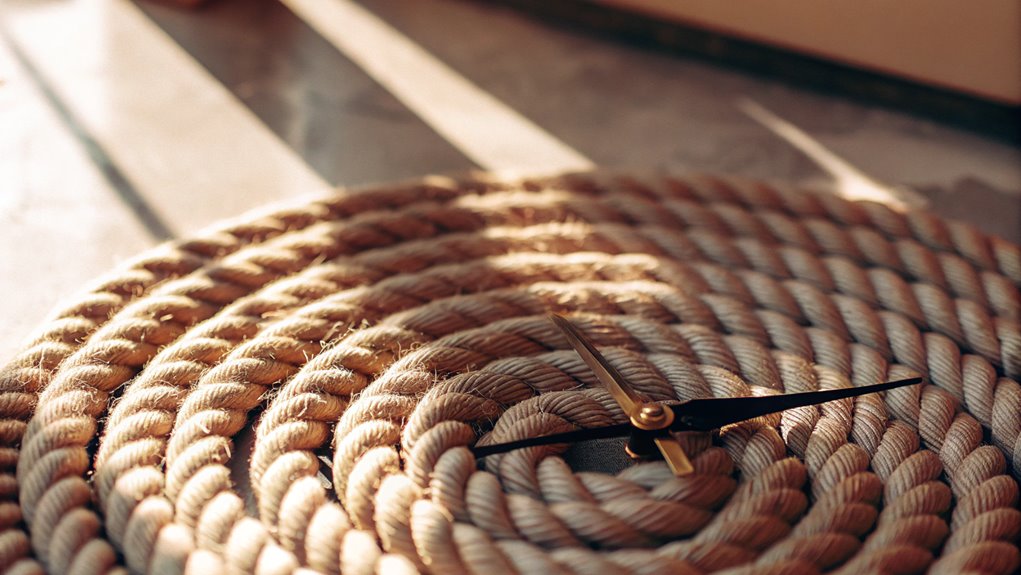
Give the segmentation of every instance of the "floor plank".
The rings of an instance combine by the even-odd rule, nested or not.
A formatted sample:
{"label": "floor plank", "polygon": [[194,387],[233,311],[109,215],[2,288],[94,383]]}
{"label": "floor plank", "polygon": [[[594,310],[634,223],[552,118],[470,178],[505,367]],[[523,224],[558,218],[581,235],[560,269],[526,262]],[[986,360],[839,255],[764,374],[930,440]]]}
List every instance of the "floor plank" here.
{"label": "floor plank", "polygon": [[327,181],[334,184],[353,185],[407,179],[427,173],[455,173],[478,167],[345,56],[277,0],[217,0],[197,11],[186,11],[158,2],[139,2],[139,7],[214,76]]}
{"label": "floor plank", "polygon": [[[271,202],[328,189],[328,183],[359,184],[503,165],[501,144],[519,152],[523,140],[503,139],[494,122],[482,121],[482,135],[495,141],[477,144],[479,125],[468,139],[443,126],[456,117],[442,94],[416,95],[370,61],[375,45],[336,47],[326,39],[338,25],[312,13],[304,21],[277,0],[216,0],[192,11],[145,0],[73,0],[41,3],[28,0],[0,0],[0,117],[0,238],[4,251],[0,263],[0,357],[1,361],[59,299],[86,287],[90,279],[163,238],[183,234]],[[970,221],[985,231],[1021,242],[1021,149],[933,122],[682,57],[613,42],[550,25],[500,5],[449,0],[395,3],[384,0],[321,0],[365,17],[433,66],[480,95],[559,151],[546,165],[586,165],[725,172],[839,188],[842,180],[805,150],[823,150],[865,181],[910,190],[938,214]],[[748,113],[748,101],[800,131],[812,146],[798,148],[760,117]]]}
{"label": "floor plank", "polygon": [[187,234],[261,204],[298,194],[328,190],[328,185],[309,166],[136,7],[125,0],[79,0],[75,2],[47,3],[8,0],[4,5],[4,23],[10,37],[61,100],[111,158],[153,210],[176,234]]}
{"label": "floor plank", "polygon": [[0,137],[0,254],[0,362],[6,360],[59,300],[81,291],[95,278],[123,259],[151,246],[157,241],[127,205],[120,201],[116,192],[79,142],[62,122],[4,42],[0,42]]}

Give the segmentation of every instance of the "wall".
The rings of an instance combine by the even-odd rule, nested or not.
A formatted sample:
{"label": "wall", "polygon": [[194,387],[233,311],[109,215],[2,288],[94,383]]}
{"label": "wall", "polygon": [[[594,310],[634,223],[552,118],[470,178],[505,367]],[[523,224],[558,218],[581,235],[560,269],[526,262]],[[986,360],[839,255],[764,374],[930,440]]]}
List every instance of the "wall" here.
{"label": "wall", "polygon": [[948,88],[1002,103],[1021,105],[1021,0],[983,0],[979,2],[951,0],[746,0],[739,2],[712,0],[593,0],[599,3],[630,9],[832,60],[875,71],[892,74],[939,87]]}

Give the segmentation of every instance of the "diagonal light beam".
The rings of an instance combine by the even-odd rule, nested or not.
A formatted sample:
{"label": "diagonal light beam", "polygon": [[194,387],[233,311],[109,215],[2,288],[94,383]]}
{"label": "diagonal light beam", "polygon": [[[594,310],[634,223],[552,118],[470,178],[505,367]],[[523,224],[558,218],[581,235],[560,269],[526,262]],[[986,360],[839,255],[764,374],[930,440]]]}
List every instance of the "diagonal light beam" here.
{"label": "diagonal light beam", "polygon": [[833,179],[836,193],[845,198],[853,200],[869,200],[900,208],[913,208],[924,207],[928,200],[920,194],[904,187],[886,185],[872,178],[856,167],[831,151],[798,127],[777,115],[750,98],[741,98],[737,103],[737,107],[745,114],[800,151],[815,163]]}
{"label": "diagonal light beam", "polygon": [[489,170],[520,172],[586,170],[595,167],[591,161],[449,67],[399,31],[351,0],[281,0],[288,8],[392,94],[440,135],[478,165]]}

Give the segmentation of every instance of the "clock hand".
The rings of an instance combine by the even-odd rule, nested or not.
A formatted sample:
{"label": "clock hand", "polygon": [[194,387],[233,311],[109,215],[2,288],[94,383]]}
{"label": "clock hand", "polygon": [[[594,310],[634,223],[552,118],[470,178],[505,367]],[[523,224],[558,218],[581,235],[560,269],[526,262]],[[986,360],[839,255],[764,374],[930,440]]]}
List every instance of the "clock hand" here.
{"label": "clock hand", "polygon": [[689,400],[683,403],[669,406],[674,415],[674,420],[669,427],[671,431],[706,431],[760,416],[778,412],[793,408],[819,404],[834,400],[858,396],[915,384],[922,383],[924,378],[917,377],[867,386],[759,397],[717,398]]}
{"label": "clock hand", "polygon": [[608,363],[589,340],[567,319],[557,314],[551,314],[550,318],[562,331],[570,344],[596,376],[599,381],[607,388],[613,398],[621,407],[626,415],[630,417],[636,413],[639,405],[646,402],[624,383],[624,379],[614,367]]}
{"label": "clock hand", "polygon": [[[634,456],[647,455],[649,432],[667,428],[674,420],[674,413],[656,404],[647,402],[632,390],[621,375],[598,351],[595,347],[572,323],[562,316],[551,313],[550,318],[564,333],[568,341],[614,398],[637,429],[628,445],[628,453]],[[690,474],[694,469],[683,450],[673,437],[666,435],[654,437],[653,442],[664,458],[673,472],[678,476]]]}
{"label": "clock hand", "polygon": [[[722,426],[795,407],[801,407],[921,383],[922,377],[901,380],[854,388],[799,393],[764,397],[722,398],[691,400],[678,405],[646,404],[645,407],[661,405],[670,409],[675,415],[674,424],[669,426],[670,431],[709,431]],[[575,442],[604,438],[621,437],[643,431],[631,423],[625,423],[534,437],[504,443],[470,447],[473,454],[478,458],[526,447]],[[665,447],[657,444],[663,436],[652,435],[652,439],[662,451]],[[670,450],[673,446],[668,442],[664,449]],[[643,432],[647,434],[656,434],[655,430]]]}
{"label": "clock hand", "polygon": [[665,460],[672,473],[678,477],[689,475],[694,472],[694,468],[680,444],[672,436],[668,435],[654,437],[653,441]]}
{"label": "clock hand", "polygon": [[625,423],[595,428],[584,429],[529,438],[503,443],[480,446],[476,445],[470,448],[473,454],[478,458],[526,447],[546,445],[561,443],[570,443],[589,440],[616,437],[623,437],[628,435],[635,429],[629,424]]}

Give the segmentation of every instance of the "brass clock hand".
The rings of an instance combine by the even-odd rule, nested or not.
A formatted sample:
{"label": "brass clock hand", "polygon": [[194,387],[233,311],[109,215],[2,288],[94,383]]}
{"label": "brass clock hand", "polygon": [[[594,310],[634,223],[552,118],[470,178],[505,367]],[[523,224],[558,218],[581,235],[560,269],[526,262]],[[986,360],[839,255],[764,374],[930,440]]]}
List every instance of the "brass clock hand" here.
{"label": "brass clock hand", "polygon": [[668,466],[673,474],[678,477],[689,475],[694,472],[694,468],[680,444],[670,435],[655,437],[653,440],[656,446],[662,455]]}
{"label": "brass clock hand", "polygon": [[[562,316],[551,313],[551,319],[564,333],[568,341],[614,398],[639,431],[633,434],[628,446],[628,453],[633,456],[648,456],[648,440],[652,436],[646,432],[666,429],[674,420],[673,413],[657,404],[647,402],[632,390],[618,371],[604,359],[595,347],[572,323]],[[690,474],[694,469],[680,445],[667,433],[651,440],[667,462],[672,471],[678,476]]]}
{"label": "brass clock hand", "polygon": [[570,344],[596,376],[599,381],[607,388],[611,395],[629,417],[634,415],[645,401],[641,398],[624,383],[624,379],[616,369],[606,361],[589,340],[568,320],[559,314],[551,314],[550,318],[562,331]]}

